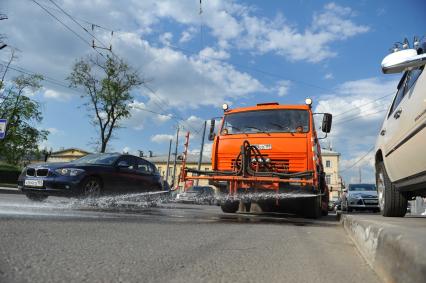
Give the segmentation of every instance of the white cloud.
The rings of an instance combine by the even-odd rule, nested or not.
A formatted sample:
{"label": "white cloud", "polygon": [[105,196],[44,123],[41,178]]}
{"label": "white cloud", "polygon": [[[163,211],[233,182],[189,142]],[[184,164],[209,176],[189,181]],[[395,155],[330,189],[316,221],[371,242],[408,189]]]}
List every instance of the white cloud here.
{"label": "white cloud", "polygon": [[71,95],[69,93],[65,92],[61,92],[54,90],[50,89],[46,89],[43,94],[44,98],[48,99],[52,99],[62,101],[67,101],[71,99]]}
{"label": "white cloud", "polygon": [[369,31],[369,26],[358,25],[351,20],[354,16],[351,8],[340,6],[331,2],[325,6],[322,12],[314,14],[311,26],[306,28],[302,31],[289,24],[279,16],[273,21],[267,19],[255,17],[245,14],[242,19],[242,24],[244,27],[244,34],[236,40],[240,49],[252,49],[256,50],[262,54],[272,52],[282,56],[292,61],[297,61],[301,60],[316,63],[328,58],[336,56],[338,54],[330,48],[332,42],[343,40]]}
{"label": "white cloud", "polygon": [[282,80],[277,82],[276,91],[278,95],[279,96],[281,97],[287,95],[289,89],[291,84],[291,82],[287,80]]}
{"label": "white cloud", "polygon": [[156,143],[164,143],[168,142],[175,137],[173,135],[165,134],[156,134],[151,137],[151,141],[155,142]]}
{"label": "white cloud", "polygon": [[185,43],[191,40],[194,36],[197,31],[198,30],[193,27],[191,27],[186,30],[182,32],[179,41],[179,43]]}
{"label": "white cloud", "polygon": [[[175,107],[182,109],[189,108],[196,108],[207,105],[221,105],[223,101],[234,100],[252,93],[257,92],[266,91],[266,88],[257,80],[247,73],[239,71],[233,66],[225,62],[215,60],[205,57],[200,58],[197,54],[190,56],[184,54],[167,46],[160,48],[155,47],[151,45],[146,41],[135,35],[131,36],[127,33],[123,40],[120,33],[114,40],[113,45],[122,52],[126,54],[128,58],[135,58],[131,61],[143,66],[144,73],[148,74],[155,74],[155,78],[150,84],[151,88],[155,89],[155,94],[147,91],[144,94],[149,97],[151,102],[155,101],[157,104],[161,104],[161,108],[168,110]],[[223,58],[226,57],[226,53],[211,50],[206,52],[210,55]],[[131,41],[127,40],[131,37]]]}
{"label": "white cloud", "polygon": [[200,55],[201,57],[205,57],[208,59],[227,59],[230,57],[229,53],[223,50],[219,50],[217,51],[210,47],[207,47],[200,51]]}
{"label": "white cloud", "polygon": [[159,40],[162,44],[166,45],[170,45],[172,41],[173,37],[173,34],[169,32],[167,32],[165,33],[161,35],[160,34]]}
{"label": "white cloud", "polygon": [[334,79],[334,75],[331,73],[327,73],[326,75],[325,73],[324,79],[329,80]]}

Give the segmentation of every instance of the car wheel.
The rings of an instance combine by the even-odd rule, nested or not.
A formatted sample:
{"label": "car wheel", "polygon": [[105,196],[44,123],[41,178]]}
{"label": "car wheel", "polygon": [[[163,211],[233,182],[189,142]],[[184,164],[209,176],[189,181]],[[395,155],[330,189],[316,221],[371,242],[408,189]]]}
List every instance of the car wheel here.
{"label": "car wheel", "polygon": [[351,207],[347,206],[347,212],[352,212],[353,210]]}
{"label": "car wheel", "polygon": [[406,196],[402,193],[398,191],[394,185],[390,180],[387,174],[386,169],[383,162],[380,162],[377,167],[376,172],[376,180],[378,195],[380,210],[383,216],[388,217],[401,217],[405,216],[407,210],[408,200]]}
{"label": "car wheel", "polygon": [[44,200],[48,198],[48,197],[49,196],[40,194],[32,193],[26,193],[26,197],[31,200],[34,201],[39,201],[39,202]]}
{"label": "car wheel", "polygon": [[101,193],[102,188],[102,184],[100,180],[98,178],[94,177],[88,177],[84,182],[82,186],[83,196],[86,197],[99,197]]}
{"label": "car wheel", "polygon": [[234,213],[238,210],[239,206],[239,201],[226,201],[222,203],[221,206],[222,211],[226,213]]}

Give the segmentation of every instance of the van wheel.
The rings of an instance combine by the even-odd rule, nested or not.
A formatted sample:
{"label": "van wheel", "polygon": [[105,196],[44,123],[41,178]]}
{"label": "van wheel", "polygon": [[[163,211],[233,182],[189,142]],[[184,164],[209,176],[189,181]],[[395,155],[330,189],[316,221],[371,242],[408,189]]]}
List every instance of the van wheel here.
{"label": "van wheel", "polygon": [[379,202],[381,214],[386,217],[401,217],[405,216],[407,210],[408,200],[406,196],[402,193],[398,191],[394,185],[390,180],[387,174],[386,169],[383,162],[381,162],[377,165],[376,174],[376,182]]}
{"label": "van wheel", "polygon": [[238,210],[239,206],[239,201],[225,201],[225,202],[221,204],[221,208],[223,212],[228,213],[234,213]]}
{"label": "van wheel", "polygon": [[40,202],[48,198],[48,197],[49,196],[40,194],[32,193],[26,193],[26,197],[31,200],[34,201],[38,201]]}

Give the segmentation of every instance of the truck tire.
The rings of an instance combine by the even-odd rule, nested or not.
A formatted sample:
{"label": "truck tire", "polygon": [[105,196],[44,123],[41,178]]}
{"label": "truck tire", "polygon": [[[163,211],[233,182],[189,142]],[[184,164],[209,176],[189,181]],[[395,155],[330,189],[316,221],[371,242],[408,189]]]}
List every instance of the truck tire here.
{"label": "truck tire", "polygon": [[221,204],[221,208],[223,212],[228,213],[234,213],[238,210],[239,206],[239,201],[226,201],[222,203]]}
{"label": "truck tire", "polygon": [[395,186],[390,180],[383,162],[377,163],[376,174],[376,182],[378,194],[380,209],[382,215],[386,217],[402,217],[406,215],[408,202],[407,196],[397,190]]}
{"label": "truck tire", "polygon": [[307,218],[311,218],[316,219],[320,217],[322,213],[321,208],[321,199],[320,195],[315,197],[307,197],[303,202],[303,216]]}

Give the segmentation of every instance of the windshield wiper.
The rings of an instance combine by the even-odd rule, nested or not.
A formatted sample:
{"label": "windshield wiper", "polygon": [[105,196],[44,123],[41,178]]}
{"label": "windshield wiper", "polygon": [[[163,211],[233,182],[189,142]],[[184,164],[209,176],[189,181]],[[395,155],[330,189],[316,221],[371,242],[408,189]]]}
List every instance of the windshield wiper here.
{"label": "windshield wiper", "polygon": [[[263,130],[260,129],[254,126],[247,126],[244,128],[249,129],[254,129],[258,131],[260,133],[265,133],[269,135],[269,133],[267,131]],[[244,133],[246,133],[245,131]]]}

